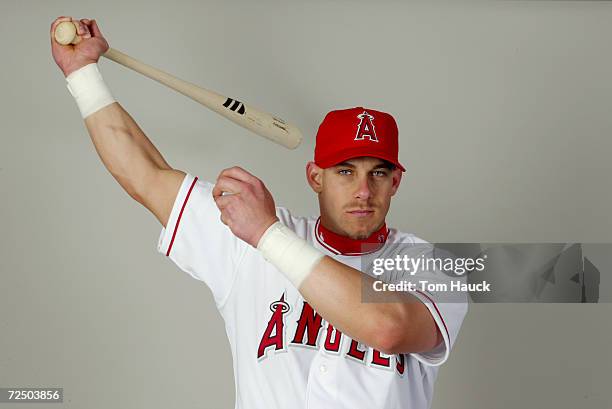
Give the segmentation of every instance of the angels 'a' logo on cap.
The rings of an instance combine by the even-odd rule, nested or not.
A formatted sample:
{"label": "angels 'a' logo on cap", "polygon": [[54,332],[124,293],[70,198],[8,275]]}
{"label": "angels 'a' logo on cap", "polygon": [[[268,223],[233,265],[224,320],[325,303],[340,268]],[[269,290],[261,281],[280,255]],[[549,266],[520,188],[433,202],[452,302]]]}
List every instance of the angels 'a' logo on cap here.
{"label": "angels 'a' logo on cap", "polygon": [[374,125],[374,116],[370,114],[366,111],[356,116],[360,119],[360,122],[354,140],[364,140],[367,135],[370,141],[378,142]]}

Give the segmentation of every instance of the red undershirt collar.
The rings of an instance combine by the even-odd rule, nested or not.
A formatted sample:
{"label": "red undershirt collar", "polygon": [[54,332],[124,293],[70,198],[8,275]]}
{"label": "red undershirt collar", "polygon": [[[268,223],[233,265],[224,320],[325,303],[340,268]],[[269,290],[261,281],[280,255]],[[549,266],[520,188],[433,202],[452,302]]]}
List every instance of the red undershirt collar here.
{"label": "red undershirt collar", "polygon": [[[366,254],[379,250],[383,246],[387,239],[389,232],[385,224],[379,229],[373,233],[366,239],[359,240],[340,235],[329,230],[322,225],[319,217],[316,222],[315,229],[315,236],[318,242],[324,247],[333,253],[339,255],[354,256]],[[364,248],[363,244],[378,244],[378,246],[368,246]]]}

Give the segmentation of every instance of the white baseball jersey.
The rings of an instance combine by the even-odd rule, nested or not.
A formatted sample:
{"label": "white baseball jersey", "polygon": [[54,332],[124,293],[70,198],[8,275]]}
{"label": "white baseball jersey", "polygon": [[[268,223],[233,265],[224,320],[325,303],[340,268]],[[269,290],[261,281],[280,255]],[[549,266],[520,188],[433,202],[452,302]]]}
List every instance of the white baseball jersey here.
{"label": "white baseball jersey", "polygon": [[[235,236],[220,220],[220,213],[212,197],[212,185],[187,173],[178,193],[166,228],[162,228],[158,243],[158,251],[170,258],[179,268],[207,284],[212,291],[217,308],[224,320],[233,358],[233,367],[236,384],[236,409],[332,408],[337,409],[382,409],[386,408],[421,409],[430,407],[434,383],[439,365],[446,361],[467,310],[467,303],[436,303],[436,294],[414,293],[429,309],[443,336],[444,342],[428,353],[412,353],[388,355],[353,340],[324,320],[303,298],[296,288],[254,248]],[[280,221],[325,254],[354,268],[358,268],[360,256],[339,254],[317,231],[318,219],[292,216],[286,209],[278,207],[277,212]],[[413,235],[389,229],[387,242],[423,242]]]}

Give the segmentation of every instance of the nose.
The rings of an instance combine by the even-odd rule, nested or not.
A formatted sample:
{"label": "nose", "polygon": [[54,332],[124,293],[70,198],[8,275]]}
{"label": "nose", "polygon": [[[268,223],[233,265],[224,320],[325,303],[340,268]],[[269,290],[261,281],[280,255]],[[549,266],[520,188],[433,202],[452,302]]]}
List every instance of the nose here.
{"label": "nose", "polygon": [[357,184],[355,194],[355,199],[368,200],[371,196],[372,192],[371,189],[368,176],[364,176],[359,178],[356,182]]}

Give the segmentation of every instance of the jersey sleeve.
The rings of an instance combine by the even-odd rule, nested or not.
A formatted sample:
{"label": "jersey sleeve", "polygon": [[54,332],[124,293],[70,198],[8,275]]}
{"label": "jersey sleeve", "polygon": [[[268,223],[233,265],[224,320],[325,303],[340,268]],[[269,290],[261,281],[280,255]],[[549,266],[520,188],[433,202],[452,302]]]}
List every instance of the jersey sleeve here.
{"label": "jersey sleeve", "polygon": [[437,326],[443,337],[443,341],[436,347],[433,350],[412,354],[416,359],[425,364],[431,366],[438,366],[444,364],[449,357],[450,352],[457,338],[462,323],[468,308],[467,299],[463,302],[458,302],[440,301],[435,293],[424,291],[415,291],[412,294],[426,305],[435,321]]}
{"label": "jersey sleeve", "polygon": [[[420,362],[429,366],[439,366],[446,362],[459,333],[460,328],[468,309],[468,298],[466,293],[458,291],[451,291],[451,281],[465,283],[465,277],[457,276],[450,276],[439,270],[431,270],[419,268],[411,274],[406,271],[392,273],[389,278],[390,282],[396,283],[403,281],[415,283],[416,287],[415,291],[408,292],[422,302],[428,308],[444,340],[432,350],[418,353],[410,353]],[[412,252],[409,245],[407,252],[410,257],[421,260],[432,259],[438,256],[433,249],[433,246],[427,243],[416,243]],[[425,281],[430,284],[436,285],[436,288],[443,288],[439,285],[446,286],[447,291],[435,291],[420,288],[420,281]]]}
{"label": "jersey sleeve", "polygon": [[216,205],[212,196],[213,184],[203,181],[192,175],[186,174],[174,202],[166,227],[162,228],[158,241],[158,251],[172,260],[179,268],[198,280],[205,282],[212,292],[217,307],[222,306],[230,292],[237,275],[237,268],[248,247],[247,243],[236,237],[226,225],[220,221],[220,212]]}

